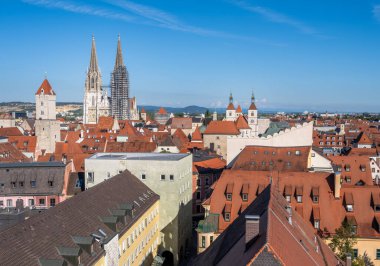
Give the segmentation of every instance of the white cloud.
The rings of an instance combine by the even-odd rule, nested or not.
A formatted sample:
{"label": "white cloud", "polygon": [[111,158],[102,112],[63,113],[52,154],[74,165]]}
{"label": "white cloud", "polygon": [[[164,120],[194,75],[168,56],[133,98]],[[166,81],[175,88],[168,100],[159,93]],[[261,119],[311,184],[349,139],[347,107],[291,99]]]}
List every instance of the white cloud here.
{"label": "white cloud", "polygon": [[273,22],[290,26],[305,34],[316,35],[318,35],[317,31],[313,28],[304,24],[304,23],[295,19],[289,17],[285,15],[269,9],[264,7],[251,5],[244,1],[240,0],[231,0],[229,2],[234,4],[239,7],[246,10],[260,15],[268,20]]}

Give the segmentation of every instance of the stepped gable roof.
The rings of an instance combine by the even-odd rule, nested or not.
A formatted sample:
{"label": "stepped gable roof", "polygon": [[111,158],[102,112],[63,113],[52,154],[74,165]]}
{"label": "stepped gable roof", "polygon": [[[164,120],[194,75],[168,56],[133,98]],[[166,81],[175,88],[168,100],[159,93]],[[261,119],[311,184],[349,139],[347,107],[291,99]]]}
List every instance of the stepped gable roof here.
{"label": "stepped gable roof", "polygon": [[239,135],[240,133],[236,126],[235,122],[233,121],[211,121],[208,125],[204,133],[204,135],[210,134],[223,135]]}
{"label": "stepped gable roof", "polygon": [[242,113],[242,109],[240,105],[239,104],[236,110],[237,113]]}
{"label": "stepped gable roof", "polygon": [[[267,186],[262,192],[251,204],[247,205],[240,215],[213,243],[213,244],[202,253],[196,257],[192,264],[197,265],[264,265],[268,264],[275,265],[342,265],[342,263],[319,237],[315,233],[312,226],[305,221],[294,211],[292,215],[292,225],[289,221],[289,215],[286,209],[290,206],[274,186]],[[246,243],[246,216],[259,215],[259,235]]]}
{"label": "stepped gable roof", "polygon": [[233,104],[234,103],[229,103],[228,107],[227,105],[227,110],[235,110],[235,108]]}
{"label": "stepped gable roof", "polygon": [[192,134],[192,141],[203,141],[201,132],[200,131],[198,125]]}
{"label": "stepped gable roof", "polygon": [[363,145],[372,145],[373,143],[373,142],[368,136],[365,132],[361,132],[363,133],[359,136],[359,139],[358,144]]}
{"label": "stepped gable roof", "polygon": [[4,163],[23,162],[28,162],[32,159],[27,158],[23,153],[10,143],[8,142],[3,142],[5,143],[0,143],[0,163]]}
{"label": "stepped gable roof", "polygon": [[119,222],[116,223],[116,227],[120,230],[125,231],[132,227],[141,216],[159,200],[159,196],[151,190],[137,178],[127,171],[124,172],[109,179],[75,196],[68,199],[52,208],[21,222],[16,226],[11,227],[3,231],[0,236],[0,259],[4,265],[26,265],[33,264],[38,265],[41,259],[49,259],[63,261],[63,257],[59,255],[57,248],[76,248],[81,254],[81,262],[84,265],[90,265],[105,255],[105,251],[95,239],[90,239],[94,244],[94,251],[92,255],[81,249],[73,240],[74,237],[88,237],[94,233],[99,234],[97,230],[101,229],[106,235],[106,242],[113,238],[116,233],[107,226],[105,224],[100,217],[110,217],[110,210],[115,210],[119,209],[121,205],[131,204],[134,209],[134,217],[127,216],[127,221],[125,225]]}
{"label": "stepped gable roof", "polygon": [[236,121],[236,125],[237,129],[251,129],[247,122],[247,121],[244,116],[240,115],[239,115],[238,119]]}
{"label": "stepped gable roof", "polygon": [[36,149],[37,137],[35,136],[9,136],[8,139],[9,143],[13,144],[18,150],[28,152],[34,153]]}
{"label": "stepped gable roof", "polygon": [[308,161],[309,155],[311,148],[310,146],[298,147],[275,147],[253,146],[246,146],[240,153],[237,157],[232,167],[233,169],[240,170],[270,171],[272,170],[289,172],[294,171],[307,172]]}
{"label": "stepped gable roof", "polygon": [[42,93],[45,94],[52,95],[56,95],[49,82],[47,79],[45,79],[40,86],[36,93],[36,95],[41,95]]}
{"label": "stepped gable roof", "polygon": [[166,115],[167,113],[167,111],[162,107],[161,106],[157,113],[158,114],[162,115]]}
{"label": "stepped gable roof", "polygon": [[8,137],[11,136],[23,136],[22,132],[20,131],[18,127],[2,127],[4,128],[0,128],[0,136]]}

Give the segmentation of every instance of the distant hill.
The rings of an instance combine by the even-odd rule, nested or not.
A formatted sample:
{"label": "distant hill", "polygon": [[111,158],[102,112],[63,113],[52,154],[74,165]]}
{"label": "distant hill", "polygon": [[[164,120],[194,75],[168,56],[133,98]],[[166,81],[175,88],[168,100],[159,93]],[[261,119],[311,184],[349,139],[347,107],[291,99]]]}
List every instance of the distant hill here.
{"label": "distant hill", "polygon": [[[182,107],[184,108],[178,107],[164,107],[167,112],[172,113],[181,113],[200,114],[205,113],[208,108],[192,105],[193,106]],[[157,111],[160,107],[161,106],[152,106],[148,105],[148,106],[138,106],[139,110],[140,109],[143,107],[144,107],[145,110],[149,112],[153,112]]]}

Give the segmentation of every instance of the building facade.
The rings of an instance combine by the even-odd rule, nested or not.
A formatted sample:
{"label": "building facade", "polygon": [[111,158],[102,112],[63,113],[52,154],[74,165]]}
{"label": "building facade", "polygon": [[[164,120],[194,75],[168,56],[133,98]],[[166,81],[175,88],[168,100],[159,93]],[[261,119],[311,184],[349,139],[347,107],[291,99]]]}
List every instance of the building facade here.
{"label": "building facade", "polygon": [[85,160],[86,178],[86,188],[90,188],[119,173],[126,169],[136,176],[146,185],[156,193],[160,195],[160,221],[161,243],[159,250],[160,253],[166,255],[169,251],[173,256],[175,266],[189,249],[191,242],[192,214],[192,158],[190,154],[138,153],[98,153]]}

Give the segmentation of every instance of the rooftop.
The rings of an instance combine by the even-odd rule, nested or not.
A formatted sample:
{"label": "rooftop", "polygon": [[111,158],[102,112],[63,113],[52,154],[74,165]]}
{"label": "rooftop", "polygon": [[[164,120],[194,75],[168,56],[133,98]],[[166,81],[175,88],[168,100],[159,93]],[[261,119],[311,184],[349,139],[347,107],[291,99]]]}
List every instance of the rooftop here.
{"label": "rooftop", "polygon": [[52,161],[48,161],[50,162],[26,162],[8,163],[2,163],[0,164],[0,168],[21,168],[40,167],[65,167],[65,164],[62,162]]}
{"label": "rooftop", "polygon": [[178,161],[188,156],[192,156],[189,154],[179,154],[159,153],[97,153],[87,159],[113,160],[146,160],[167,161]]}

